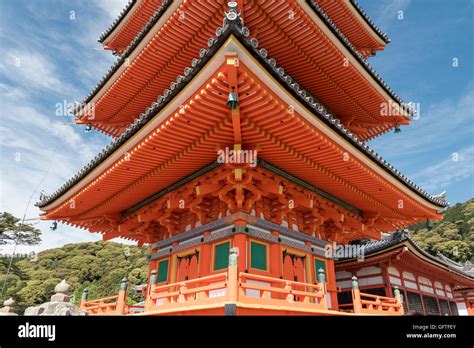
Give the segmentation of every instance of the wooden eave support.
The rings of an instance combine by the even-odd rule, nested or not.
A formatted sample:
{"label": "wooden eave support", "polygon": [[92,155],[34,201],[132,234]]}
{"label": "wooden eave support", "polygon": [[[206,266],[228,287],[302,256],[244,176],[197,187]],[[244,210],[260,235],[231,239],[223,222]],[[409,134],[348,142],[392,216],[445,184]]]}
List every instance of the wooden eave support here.
{"label": "wooden eave support", "polygon": [[[227,54],[225,55],[227,67],[227,75],[229,86],[229,92],[234,91],[237,95],[239,94],[238,87],[238,68],[240,63],[237,54]],[[232,122],[234,134],[234,144],[242,144],[241,121],[240,106],[238,106],[231,111]]]}
{"label": "wooden eave support", "polygon": [[107,241],[116,238],[123,237],[123,232],[116,230],[118,231],[113,231],[105,233],[102,237],[103,241]]}

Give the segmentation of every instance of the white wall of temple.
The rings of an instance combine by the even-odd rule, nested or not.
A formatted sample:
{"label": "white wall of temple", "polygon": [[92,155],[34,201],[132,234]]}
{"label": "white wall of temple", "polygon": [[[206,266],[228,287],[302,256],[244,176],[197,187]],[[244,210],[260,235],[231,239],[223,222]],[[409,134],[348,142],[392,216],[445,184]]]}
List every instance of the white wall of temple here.
{"label": "white wall of temple", "polygon": [[359,287],[367,286],[380,285],[384,285],[382,270],[380,267],[370,266],[368,267],[364,267],[359,270],[354,274],[350,272],[344,271],[340,271],[336,272],[336,278],[337,284],[343,291],[352,289],[352,276],[357,275]]}
{"label": "white wall of temple", "polygon": [[467,303],[469,302],[473,303],[474,301],[474,292],[467,292],[469,293],[464,293],[461,295],[457,294],[455,297],[456,302],[459,314],[460,315],[465,316],[469,316],[468,307]]}
{"label": "white wall of temple", "polygon": [[458,308],[458,312],[460,316],[469,316],[467,308],[466,303],[462,302],[456,302],[457,308]]}

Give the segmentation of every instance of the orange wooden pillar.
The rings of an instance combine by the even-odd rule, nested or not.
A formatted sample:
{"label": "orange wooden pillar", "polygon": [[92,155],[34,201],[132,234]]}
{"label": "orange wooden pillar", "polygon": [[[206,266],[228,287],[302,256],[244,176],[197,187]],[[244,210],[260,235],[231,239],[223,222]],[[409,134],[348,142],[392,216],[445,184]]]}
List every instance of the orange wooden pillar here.
{"label": "orange wooden pillar", "polygon": [[362,306],[360,292],[358,284],[357,276],[353,276],[352,279],[352,294],[353,308],[353,312],[357,314],[363,313],[362,312]]}
{"label": "orange wooden pillar", "polygon": [[125,314],[126,302],[127,293],[128,281],[126,278],[123,278],[120,283],[120,289],[118,295],[116,309],[116,313],[117,315],[121,315]]}
{"label": "orange wooden pillar", "polygon": [[[238,271],[241,272],[245,271],[247,268],[247,236],[242,230],[246,227],[247,223],[243,220],[237,220],[233,223],[236,229],[236,232],[233,239],[233,247],[238,248]],[[240,229],[243,232],[239,232]]]}
{"label": "orange wooden pillar", "polygon": [[466,305],[467,311],[469,316],[474,316],[474,301],[472,301],[466,300]]}
{"label": "orange wooden pillar", "polygon": [[[272,243],[270,246],[270,268],[271,276],[280,279],[282,276],[282,254],[281,245],[278,243]],[[273,293],[271,297],[278,299],[283,299],[285,295],[278,293]],[[276,231],[271,231],[272,235],[278,238],[280,233]],[[281,283],[273,283],[272,286],[277,287],[281,286]]]}
{"label": "orange wooden pillar", "polygon": [[381,268],[382,272],[385,290],[386,296],[389,297],[393,297],[393,294],[391,285],[388,273],[388,267],[390,267],[386,264],[380,264],[379,267]]}
{"label": "orange wooden pillar", "polygon": [[145,311],[151,310],[154,308],[155,304],[152,298],[154,291],[154,287],[156,286],[157,282],[157,273],[158,273],[156,269],[153,269],[153,270],[149,279],[146,295],[145,302]]}
{"label": "orange wooden pillar", "polygon": [[239,253],[235,247],[230,250],[228,266],[227,287],[227,300],[234,303],[238,301],[239,287],[239,272],[238,267]]}
{"label": "orange wooden pillar", "polygon": [[[211,271],[212,248],[212,247],[210,243],[206,243],[201,245],[201,253],[199,261],[199,272],[198,276],[201,277],[208,275]],[[204,238],[210,236],[211,232],[207,230],[204,234]]]}
{"label": "orange wooden pillar", "polygon": [[[306,278],[305,282],[311,284],[313,283],[313,275],[314,273],[314,279],[316,282],[317,278],[317,270],[313,273],[313,267],[314,267],[311,256],[310,255],[305,253],[305,263],[304,267],[306,272],[305,276]],[[313,245],[309,242],[307,240],[304,244],[308,247],[311,248],[312,246]]]}
{"label": "orange wooden pillar", "polygon": [[[270,270],[273,277],[280,278],[282,275],[282,256],[281,245],[278,243],[272,243],[270,246]],[[275,231],[271,231],[272,235],[276,237],[279,237],[279,232]]]}
{"label": "orange wooden pillar", "polygon": [[[170,283],[174,283],[177,281],[178,265],[178,259],[176,251],[171,254],[171,263],[170,274],[169,279],[170,277]],[[173,250],[179,245],[176,241],[172,245]],[[171,291],[175,291],[175,287],[171,287],[170,290]]]}
{"label": "orange wooden pillar", "polygon": [[327,262],[327,273],[326,277],[327,285],[327,290],[329,294],[331,303],[330,309],[338,310],[337,288],[335,267],[333,259],[328,259]]}

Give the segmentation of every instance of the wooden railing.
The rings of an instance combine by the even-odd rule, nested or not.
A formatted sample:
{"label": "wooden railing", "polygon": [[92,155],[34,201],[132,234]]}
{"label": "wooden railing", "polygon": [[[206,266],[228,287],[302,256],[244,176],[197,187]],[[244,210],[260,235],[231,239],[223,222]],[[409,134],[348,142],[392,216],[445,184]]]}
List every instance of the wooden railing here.
{"label": "wooden railing", "polygon": [[119,297],[117,294],[116,296],[112,296],[95,300],[85,301],[81,302],[81,309],[86,310],[89,315],[114,315],[125,314],[117,312],[118,302]]}
{"label": "wooden railing", "polygon": [[363,293],[359,291],[357,277],[352,277],[352,288],[353,312],[357,314],[370,314],[375,315],[379,314],[386,315],[404,315],[404,309],[401,301],[401,297],[398,288],[395,288],[395,298]]}
{"label": "wooden railing", "polygon": [[87,300],[88,294],[88,290],[84,289],[80,305],[81,309],[86,311],[90,315],[123,315],[129,313],[129,307],[126,303],[127,291],[127,279],[121,279],[120,288],[118,295],[102,298],[94,300]]}
{"label": "wooden railing", "polygon": [[[335,311],[328,312],[326,281],[323,269],[318,275],[318,284],[312,284],[247,273],[239,271],[234,253],[234,258],[230,257],[227,271],[199,278],[169,284],[157,285],[157,271],[152,272],[145,302],[142,312],[165,313],[181,312],[186,313],[195,309],[203,310],[217,303],[216,309],[226,303],[238,303],[242,306],[264,305],[270,310],[295,310],[301,312],[335,314]],[[395,289],[395,298],[375,295],[359,292],[357,278],[353,276],[352,283],[352,297],[353,303],[339,306],[341,311],[362,314],[404,315],[403,308],[399,292]],[[126,305],[127,287],[127,280],[123,279],[120,286],[120,290],[118,295],[95,300],[87,301],[87,289],[83,294],[80,307],[85,310],[91,315],[120,315],[131,314],[132,307],[139,307]]]}
{"label": "wooden railing", "polygon": [[228,272],[224,272],[200,278],[164,285],[150,285],[146,302],[145,303],[145,311],[162,309],[177,308],[185,306],[194,305],[207,304],[215,302],[222,302],[227,299],[228,291]]}
{"label": "wooden railing", "polygon": [[325,284],[312,284],[293,281],[270,277],[241,272],[239,275],[239,294],[238,298],[240,302],[273,305],[285,305],[295,307],[319,309],[327,310],[327,295],[325,289]]}

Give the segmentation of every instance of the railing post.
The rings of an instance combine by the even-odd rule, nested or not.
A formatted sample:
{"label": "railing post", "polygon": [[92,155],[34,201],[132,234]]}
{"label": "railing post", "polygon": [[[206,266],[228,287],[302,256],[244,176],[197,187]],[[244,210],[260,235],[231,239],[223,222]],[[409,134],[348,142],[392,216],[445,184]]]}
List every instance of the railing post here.
{"label": "railing post", "polygon": [[325,272],[323,268],[321,268],[317,271],[318,275],[317,273],[318,282],[321,288],[323,296],[320,302],[319,302],[326,310],[327,308],[327,297],[328,295],[326,289],[326,279]]}
{"label": "railing post", "polygon": [[404,315],[403,299],[402,298],[401,293],[397,285],[396,287],[395,285],[394,290],[394,294],[397,304],[401,305],[400,306],[398,310],[401,314],[402,315]]}
{"label": "railing post", "polygon": [[[280,243],[271,243],[270,246],[270,270],[274,278],[279,280],[282,275],[282,264],[281,260],[282,256],[282,247]],[[276,292],[271,294],[271,297],[275,299],[284,299],[283,294]],[[272,231],[271,235],[278,239],[280,235],[278,231]],[[277,287],[281,287],[281,282],[275,282],[270,285]]]}
{"label": "railing post", "polygon": [[145,306],[144,310],[146,311],[152,309],[154,306],[154,302],[152,298],[154,287],[157,283],[157,271],[155,268],[151,273],[150,279],[145,302]]}
{"label": "railing post", "polygon": [[238,255],[239,249],[235,247],[230,249],[228,269],[227,282],[227,293],[228,301],[233,302],[238,302],[238,292],[239,286],[238,281],[239,283],[238,276]]}
{"label": "railing post", "polygon": [[117,300],[116,310],[116,314],[121,315],[125,314],[126,300],[127,292],[128,282],[127,278],[123,278],[120,283],[120,288]]}
{"label": "railing post", "polygon": [[293,303],[294,301],[294,295],[291,293],[292,289],[291,283],[288,280],[285,285],[284,289],[289,292],[286,297],[286,301],[290,303]]}
{"label": "railing post", "polygon": [[353,307],[354,313],[361,313],[362,311],[362,306],[361,299],[358,282],[357,277],[354,275],[352,278],[352,291]]}
{"label": "railing post", "polygon": [[185,303],[186,301],[186,297],[184,293],[187,289],[186,285],[185,284],[181,284],[179,289],[179,293],[177,302],[180,303]]}
{"label": "railing post", "polygon": [[81,296],[80,308],[85,309],[86,309],[85,302],[87,301],[88,297],[88,289],[86,288],[84,288]]}

